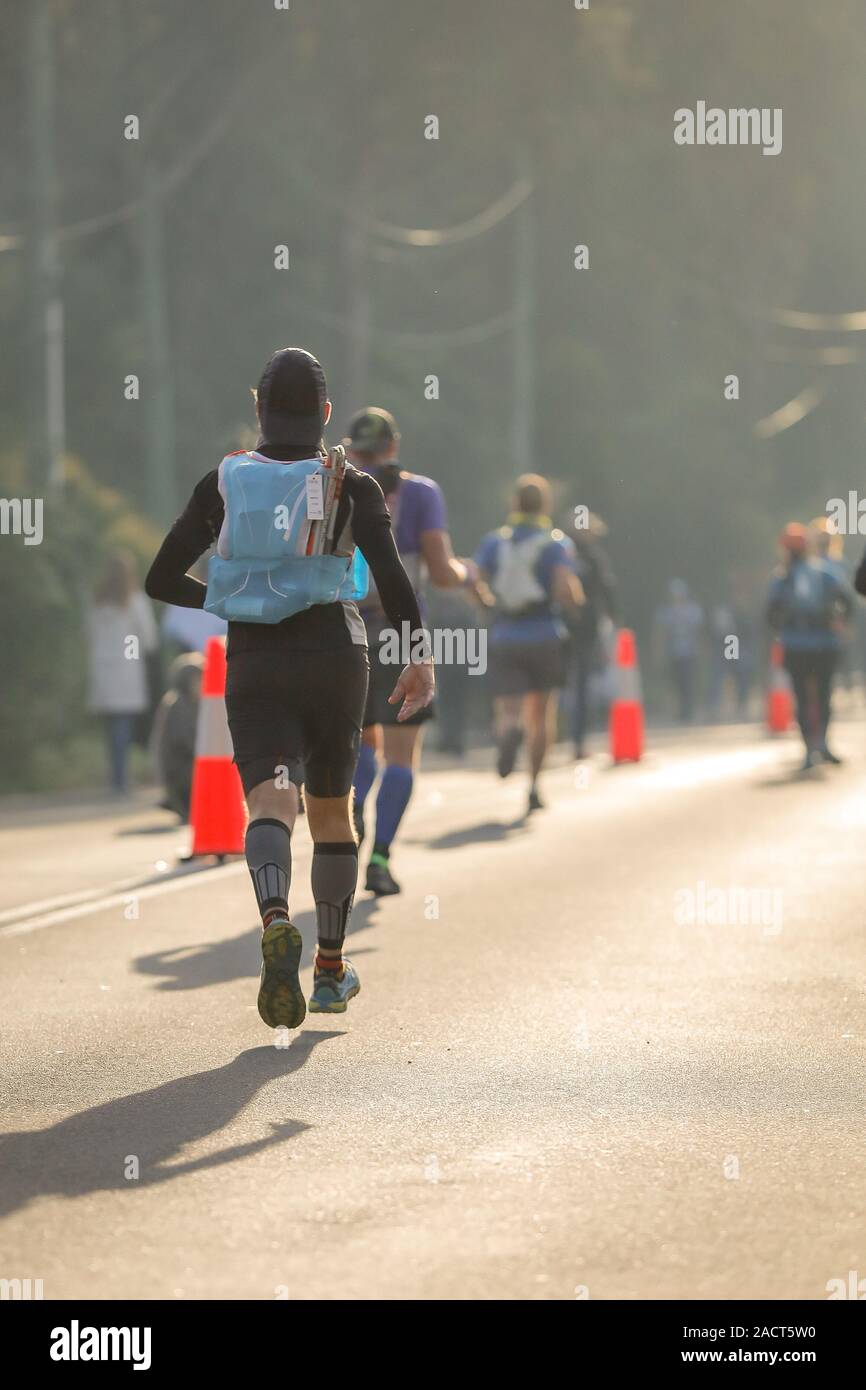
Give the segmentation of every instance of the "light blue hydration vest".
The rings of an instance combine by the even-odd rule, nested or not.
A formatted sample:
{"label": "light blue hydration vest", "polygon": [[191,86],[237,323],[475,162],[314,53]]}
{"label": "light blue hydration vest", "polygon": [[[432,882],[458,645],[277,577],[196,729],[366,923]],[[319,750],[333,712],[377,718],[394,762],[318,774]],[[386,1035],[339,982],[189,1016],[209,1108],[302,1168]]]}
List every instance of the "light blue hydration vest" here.
{"label": "light blue hydration vest", "polygon": [[220,463],[218,485],[226,509],[215,556],[209,561],[205,609],[227,620],[275,624],[313,605],[362,599],[369,586],[368,565],[354,544],[347,554],[335,554],[335,522],[345,468],[344,450],[333,449],[326,460],[320,457],[294,462],[271,461],[254,452],[229,455]]}

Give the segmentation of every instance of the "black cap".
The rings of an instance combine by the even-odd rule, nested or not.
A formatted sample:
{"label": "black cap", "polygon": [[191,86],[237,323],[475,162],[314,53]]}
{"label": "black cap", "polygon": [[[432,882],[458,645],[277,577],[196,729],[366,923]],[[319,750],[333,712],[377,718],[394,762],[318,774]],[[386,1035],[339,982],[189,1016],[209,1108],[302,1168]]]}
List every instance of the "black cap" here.
{"label": "black cap", "polygon": [[324,424],[324,408],[327,397],[327,386],[322,366],[313,355],[301,348],[284,348],[274,353],[264,370],[256,392],[263,438],[269,443],[296,446],[317,444],[321,438]]}
{"label": "black cap", "polygon": [[350,422],[348,438],[344,441],[345,445],[360,453],[373,454],[386,452],[399,437],[395,418],[385,409],[374,407],[369,407],[354,416]]}

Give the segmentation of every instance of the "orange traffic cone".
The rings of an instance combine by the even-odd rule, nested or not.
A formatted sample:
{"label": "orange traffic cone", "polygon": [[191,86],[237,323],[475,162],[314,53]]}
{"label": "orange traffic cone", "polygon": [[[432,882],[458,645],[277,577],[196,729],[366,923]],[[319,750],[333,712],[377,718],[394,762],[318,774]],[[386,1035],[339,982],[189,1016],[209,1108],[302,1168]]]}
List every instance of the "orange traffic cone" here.
{"label": "orange traffic cone", "polygon": [[793,702],[790,677],[783,664],[783,649],[780,641],[773,641],[770,653],[770,674],[767,698],[767,725],[770,733],[785,733],[791,725],[793,718]]}
{"label": "orange traffic cone", "polygon": [[243,854],[246,816],[242,787],[238,771],[232,760],[233,753],[225,707],[226,659],[224,638],[210,637],[207,643],[196,740],[196,751],[191,796],[190,822],[193,832],[191,856]]}
{"label": "orange traffic cone", "polygon": [[617,634],[615,658],[617,693],[610,706],[609,723],[610,749],[614,762],[637,761],[642,757],[644,736],[644,725],[640,677],[638,668],[635,636],[632,630],[622,629]]}

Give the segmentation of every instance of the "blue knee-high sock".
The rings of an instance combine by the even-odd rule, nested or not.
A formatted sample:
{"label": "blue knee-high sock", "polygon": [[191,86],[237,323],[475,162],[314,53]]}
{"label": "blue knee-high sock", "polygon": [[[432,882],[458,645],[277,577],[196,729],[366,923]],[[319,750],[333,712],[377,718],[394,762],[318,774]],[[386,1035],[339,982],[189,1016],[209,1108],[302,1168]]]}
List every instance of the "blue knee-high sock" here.
{"label": "blue knee-high sock", "polygon": [[375,748],[362,742],[354,776],[354,799],[356,805],[362,806],[376,778],[378,770],[378,762],[376,756]]}
{"label": "blue knee-high sock", "polygon": [[375,845],[376,851],[381,852],[389,847],[395,837],[400,823],[409,801],[413,785],[413,773],[411,768],[400,765],[388,765],[383,775],[376,803],[376,826]]}

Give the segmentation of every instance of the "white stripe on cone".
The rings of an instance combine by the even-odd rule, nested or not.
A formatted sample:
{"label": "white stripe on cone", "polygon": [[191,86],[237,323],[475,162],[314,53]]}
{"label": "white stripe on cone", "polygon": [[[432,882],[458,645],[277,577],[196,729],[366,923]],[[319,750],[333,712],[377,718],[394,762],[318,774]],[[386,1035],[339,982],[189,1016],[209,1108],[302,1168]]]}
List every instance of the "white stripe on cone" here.
{"label": "white stripe on cone", "polygon": [[197,727],[195,753],[195,757],[222,758],[233,759],[233,747],[228,724],[224,697],[215,695],[201,697]]}

